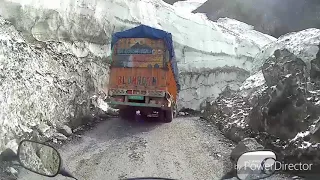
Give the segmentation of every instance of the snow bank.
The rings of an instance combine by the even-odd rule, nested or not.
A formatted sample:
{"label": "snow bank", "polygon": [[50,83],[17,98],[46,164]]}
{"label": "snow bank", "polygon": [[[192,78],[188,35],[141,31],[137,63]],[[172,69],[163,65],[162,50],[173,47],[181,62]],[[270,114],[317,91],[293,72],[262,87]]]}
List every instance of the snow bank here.
{"label": "snow bank", "polygon": [[[28,41],[36,43],[41,42],[56,41],[63,42],[75,56],[84,58],[91,55],[101,58],[105,58],[110,55],[110,46],[111,34],[115,32],[131,28],[141,24],[147,25],[167,31],[172,33],[180,72],[201,72],[223,67],[234,67],[250,71],[253,58],[265,44],[274,41],[274,38],[265,35],[255,31],[251,28],[242,28],[249,26],[233,20],[231,24],[238,23],[240,28],[234,28],[234,25],[229,26],[230,20],[221,20],[217,23],[209,20],[204,15],[198,14],[193,14],[187,11],[181,11],[174,6],[165,3],[157,0],[143,0],[139,1],[133,0],[84,0],[80,1],[68,0],[58,0],[50,2],[43,0],[28,0],[24,1],[12,0],[4,0],[0,9],[0,15],[12,21],[17,29],[23,32]],[[221,90],[221,88],[230,82],[234,82],[233,88],[237,89],[240,83],[245,78],[237,78],[236,71],[231,74],[216,74],[217,77],[222,76],[227,78],[220,81],[213,78],[213,82],[206,81],[205,86],[199,86],[206,78],[206,73],[199,78],[192,81],[184,81],[185,85],[180,94],[180,100],[179,104],[183,107],[197,109],[202,100],[208,97],[212,98],[216,97]],[[184,73],[185,79],[192,79],[189,73]]]}
{"label": "snow bank", "polygon": [[19,34],[9,22],[4,20],[0,17],[0,57],[0,109],[0,152],[5,148],[12,148],[16,150],[18,139],[31,137],[36,138],[44,137],[49,138],[55,133],[57,128],[63,124],[75,120],[79,123],[79,118],[85,115],[90,114],[91,96],[101,91],[107,81],[105,76],[108,72],[108,68],[102,65],[106,64],[102,61],[78,58],[65,51],[64,44],[46,44],[44,48],[30,46]]}
{"label": "snow bank", "polygon": [[307,29],[302,31],[289,33],[284,35],[280,37],[275,41],[265,46],[260,53],[258,53],[253,64],[253,68],[252,73],[254,73],[260,70],[265,60],[271,56],[273,56],[274,51],[278,49],[282,49],[286,48],[287,49],[292,53],[293,53],[298,57],[302,59],[308,65],[310,65],[310,61],[316,58],[316,55],[319,49],[318,46],[320,43],[320,29],[310,28],[312,29]]}
{"label": "snow bank", "polygon": [[207,1],[208,0],[187,0],[183,1],[179,1],[173,4],[173,5],[176,9],[176,10],[180,11],[184,11],[189,13],[195,10]]}

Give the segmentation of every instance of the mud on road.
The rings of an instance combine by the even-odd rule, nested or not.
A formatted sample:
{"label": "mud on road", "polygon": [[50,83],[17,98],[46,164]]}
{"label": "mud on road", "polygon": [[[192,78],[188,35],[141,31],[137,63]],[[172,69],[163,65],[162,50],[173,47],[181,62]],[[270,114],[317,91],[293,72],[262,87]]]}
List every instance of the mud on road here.
{"label": "mud on road", "polygon": [[[224,137],[218,129],[195,117],[176,118],[170,123],[166,124],[153,122],[138,122],[128,121],[117,118],[102,122],[92,129],[83,134],[81,139],[73,141],[63,146],[59,149],[65,166],[80,180],[100,180],[102,179],[115,180],[122,178],[137,177],[163,177],[181,179],[183,180],[188,179],[200,180],[207,179],[220,179],[226,171],[230,170],[230,166],[229,155],[232,149],[232,143]],[[29,180],[53,180],[48,178],[23,170],[18,179]],[[64,180],[69,179],[59,175],[53,179]]]}

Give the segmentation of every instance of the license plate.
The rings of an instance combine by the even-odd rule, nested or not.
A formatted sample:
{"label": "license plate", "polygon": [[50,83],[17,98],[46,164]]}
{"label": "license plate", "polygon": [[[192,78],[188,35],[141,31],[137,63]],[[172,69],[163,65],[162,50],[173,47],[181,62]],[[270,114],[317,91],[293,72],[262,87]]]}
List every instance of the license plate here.
{"label": "license plate", "polygon": [[144,100],[144,96],[128,96],[128,99],[135,100]]}

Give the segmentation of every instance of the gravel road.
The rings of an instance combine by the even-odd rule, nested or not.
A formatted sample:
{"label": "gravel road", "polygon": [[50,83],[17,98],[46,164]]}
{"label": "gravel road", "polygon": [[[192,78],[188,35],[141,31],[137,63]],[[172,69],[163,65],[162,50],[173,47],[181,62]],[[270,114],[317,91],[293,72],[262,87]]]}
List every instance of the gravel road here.
{"label": "gravel road", "polygon": [[[61,147],[59,150],[64,160],[65,167],[71,171],[80,180],[99,180],[103,179],[112,180],[116,180],[120,178],[139,177],[164,177],[185,180],[199,180],[210,179],[215,180],[221,178],[230,168],[229,155],[234,145],[222,135],[218,129],[195,117],[176,118],[170,123],[166,124],[145,122],[135,122],[127,121],[116,118],[102,122],[92,129],[83,134],[81,139],[73,141]],[[59,176],[52,178],[47,178],[24,170],[20,174],[20,180],[50,180],[54,179],[63,180],[72,179]]]}

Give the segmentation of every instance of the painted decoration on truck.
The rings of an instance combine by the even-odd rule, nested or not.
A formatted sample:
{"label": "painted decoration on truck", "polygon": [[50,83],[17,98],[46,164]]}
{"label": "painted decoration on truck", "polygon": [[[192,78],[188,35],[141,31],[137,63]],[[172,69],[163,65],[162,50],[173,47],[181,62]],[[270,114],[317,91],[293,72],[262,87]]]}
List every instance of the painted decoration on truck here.
{"label": "painted decoration on truck", "polygon": [[150,77],[134,76],[128,76],[130,77],[124,76],[118,76],[118,85],[127,85],[144,86],[156,86],[157,84],[157,77]]}
{"label": "painted decoration on truck", "polygon": [[165,46],[163,40],[156,40],[145,38],[123,38],[118,41],[114,47],[113,54],[113,67],[139,67],[158,68],[162,68],[164,63],[165,51]]}
{"label": "painted decoration on truck", "polygon": [[163,89],[167,87],[167,73],[168,71],[162,69],[154,68],[110,68],[110,73],[109,88],[130,89],[134,89],[138,87],[140,88],[153,89]]}

